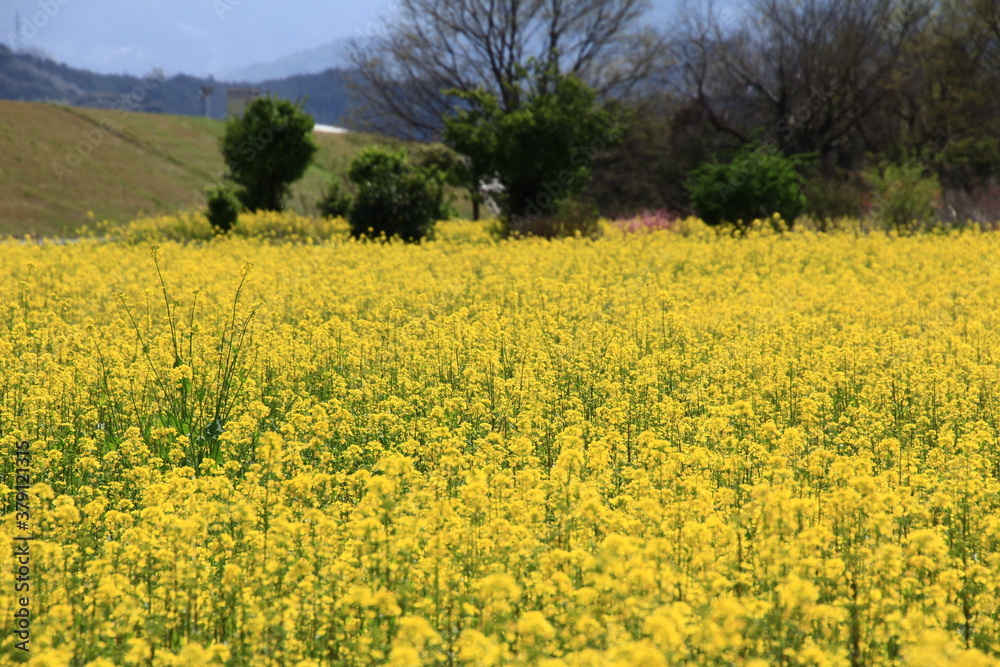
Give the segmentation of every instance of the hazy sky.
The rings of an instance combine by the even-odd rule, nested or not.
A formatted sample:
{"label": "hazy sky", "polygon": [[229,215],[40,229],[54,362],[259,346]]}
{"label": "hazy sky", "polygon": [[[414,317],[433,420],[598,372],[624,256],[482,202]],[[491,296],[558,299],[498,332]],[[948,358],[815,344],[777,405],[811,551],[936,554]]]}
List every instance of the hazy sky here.
{"label": "hazy sky", "polygon": [[[336,39],[357,36],[378,25],[394,5],[390,0],[357,1],[329,0],[91,0],[0,0],[0,40],[10,46],[15,35],[15,14],[21,15],[21,47],[37,47],[63,63],[97,72],[143,74],[157,66],[170,75],[182,72],[197,75],[216,75],[246,65],[268,61]],[[657,21],[668,20],[679,0],[654,0],[650,18]]]}

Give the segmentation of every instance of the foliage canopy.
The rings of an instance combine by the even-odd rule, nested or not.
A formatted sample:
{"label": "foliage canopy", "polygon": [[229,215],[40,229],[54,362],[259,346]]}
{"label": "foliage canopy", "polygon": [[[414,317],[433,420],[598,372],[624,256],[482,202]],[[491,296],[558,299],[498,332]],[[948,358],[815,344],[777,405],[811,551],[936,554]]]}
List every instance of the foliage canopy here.
{"label": "foliage canopy", "polygon": [[239,186],[238,195],[244,206],[250,211],[265,210],[282,210],[290,185],[304,174],[318,148],[312,134],[314,121],[298,104],[266,95],[251,102],[241,116],[231,118],[226,124],[222,145],[222,151],[228,172],[228,178]]}

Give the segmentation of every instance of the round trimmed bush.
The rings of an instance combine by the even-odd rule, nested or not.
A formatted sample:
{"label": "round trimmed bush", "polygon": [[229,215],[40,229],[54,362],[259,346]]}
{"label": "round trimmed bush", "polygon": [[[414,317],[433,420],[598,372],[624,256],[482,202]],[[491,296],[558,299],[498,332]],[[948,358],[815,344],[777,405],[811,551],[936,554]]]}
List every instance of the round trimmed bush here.
{"label": "round trimmed bush", "polygon": [[806,199],[803,193],[803,180],[797,170],[798,160],[784,156],[771,147],[750,146],[740,151],[729,164],[707,163],[692,170],[687,186],[690,192],[692,205],[698,215],[709,225],[732,224],[742,231],[746,231],[754,219],[766,219],[777,213],[790,225],[806,208]]}
{"label": "round trimmed bush", "polygon": [[216,186],[207,190],[207,217],[213,229],[218,233],[226,233],[235,226],[240,211],[242,207],[238,197],[231,189],[220,186]]}
{"label": "round trimmed bush", "polygon": [[353,161],[347,177],[355,184],[357,191],[348,215],[352,236],[397,237],[412,242],[429,236],[436,222],[449,216],[444,198],[444,178],[436,169],[423,169],[409,163],[405,150],[395,151],[374,147],[365,150]]}

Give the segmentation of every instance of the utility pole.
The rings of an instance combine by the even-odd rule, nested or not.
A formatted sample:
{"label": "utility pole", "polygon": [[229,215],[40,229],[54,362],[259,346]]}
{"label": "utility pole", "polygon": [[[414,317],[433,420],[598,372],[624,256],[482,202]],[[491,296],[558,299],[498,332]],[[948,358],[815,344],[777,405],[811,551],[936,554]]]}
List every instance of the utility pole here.
{"label": "utility pole", "polygon": [[214,91],[214,86],[202,86],[200,96],[203,102],[204,110],[204,114],[206,118],[210,118],[210,98]]}

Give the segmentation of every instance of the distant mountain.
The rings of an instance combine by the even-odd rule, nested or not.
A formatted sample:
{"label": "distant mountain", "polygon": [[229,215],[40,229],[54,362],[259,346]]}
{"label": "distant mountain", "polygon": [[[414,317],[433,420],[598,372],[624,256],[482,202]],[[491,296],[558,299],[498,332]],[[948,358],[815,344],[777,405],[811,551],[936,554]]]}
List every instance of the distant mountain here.
{"label": "distant mountain", "polygon": [[[203,86],[212,86],[214,90],[209,100],[210,116],[222,119],[226,113],[226,89],[233,87],[246,87],[246,84],[234,84],[180,74],[169,78],[141,78],[129,75],[106,75],[73,68],[38,54],[16,52],[0,44],[0,99],[51,102],[74,106],[102,108],[127,108],[131,110],[197,116],[205,113],[201,90]],[[296,100],[307,98],[305,109],[320,124],[341,125],[348,101],[346,86],[350,73],[332,69],[320,73],[265,80],[252,86],[281,97]]]}
{"label": "distant mountain", "polygon": [[231,81],[259,82],[285,78],[305,74],[314,74],[337,68],[346,69],[348,65],[345,52],[349,39],[339,39],[314,48],[297,52],[279,59],[220,72],[218,78]]}

